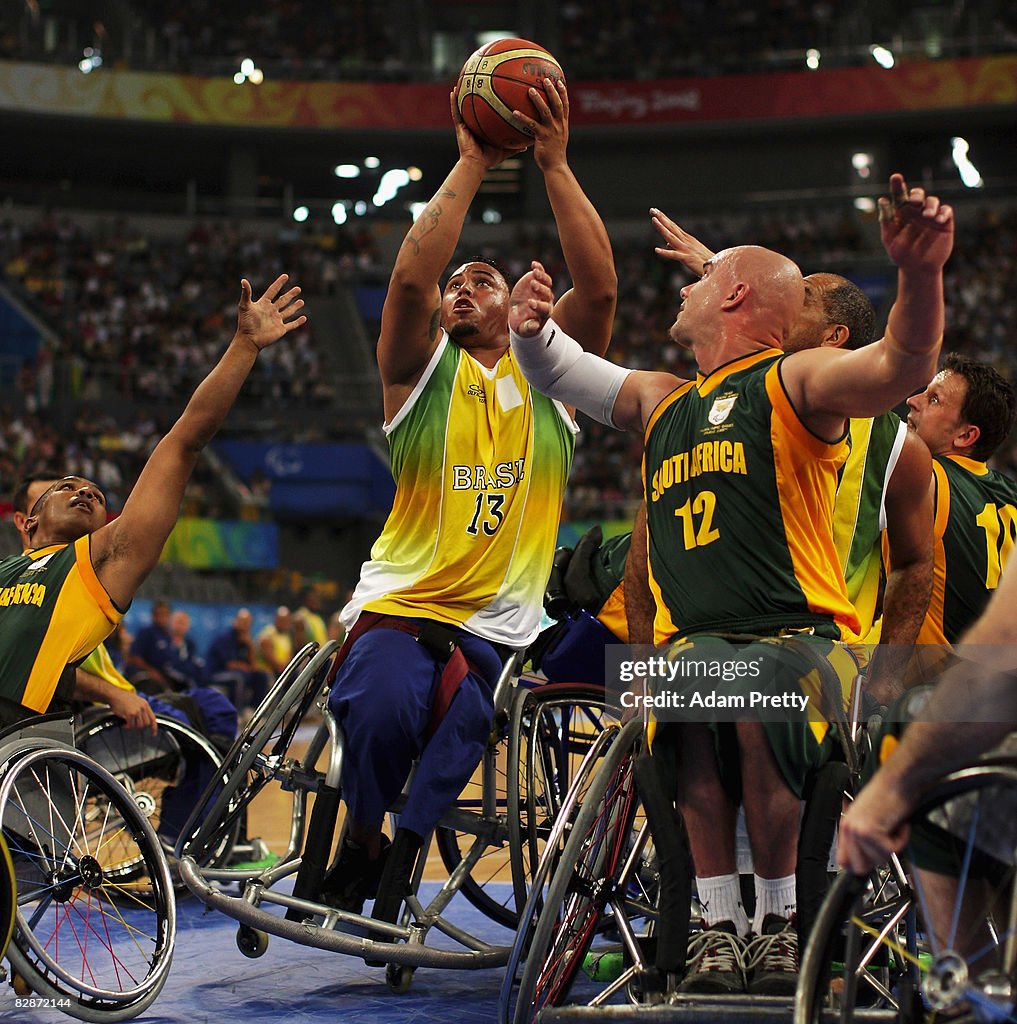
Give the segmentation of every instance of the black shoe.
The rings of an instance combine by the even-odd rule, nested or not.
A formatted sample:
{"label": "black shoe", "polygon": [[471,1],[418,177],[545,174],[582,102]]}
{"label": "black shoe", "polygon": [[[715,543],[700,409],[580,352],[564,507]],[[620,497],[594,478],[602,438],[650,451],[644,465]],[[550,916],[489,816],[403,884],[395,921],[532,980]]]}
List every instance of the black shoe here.
{"label": "black shoe", "polygon": [[391,846],[390,840],[383,833],[379,856],[372,861],[364,848],[348,839],[344,841],[337,859],[323,879],[321,895],[322,902],[336,909],[359,914],[363,909],[364,902],[375,897]]}
{"label": "black shoe", "polygon": [[723,921],[709,927],[689,942],[687,973],[678,990],[682,994],[702,994],[725,995],[744,993],[746,989],[745,960],[745,944],[731,921]]}
{"label": "black shoe", "polygon": [[786,919],[776,914],[767,914],[764,919],[761,934],[750,941],[746,948],[746,968],[753,973],[748,988],[749,994],[773,996],[793,996],[797,985],[799,968],[797,932],[793,920]]}
{"label": "black shoe", "polygon": [[[372,913],[374,919],[393,924],[398,922],[404,899],[412,893],[412,881],[417,860],[423,841],[419,835],[406,829],[397,828],[377,885],[377,894]],[[369,936],[376,941],[393,941],[392,935],[375,932]]]}

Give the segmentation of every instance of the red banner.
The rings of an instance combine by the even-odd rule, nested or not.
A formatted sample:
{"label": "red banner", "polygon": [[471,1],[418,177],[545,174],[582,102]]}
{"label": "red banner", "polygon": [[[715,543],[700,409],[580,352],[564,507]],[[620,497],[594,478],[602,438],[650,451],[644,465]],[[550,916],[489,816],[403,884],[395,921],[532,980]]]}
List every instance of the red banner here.
{"label": "red banner", "polygon": [[[0,109],[88,117],[243,126],[409,130],[446,130],[450,123],[448,85],[405,85],[386,83],[272,82],[236,86],[230,78],[206,78],[101,69],[86,76],[74,69],[0,62]],[[580,126],[631,126],[862,115],[893,112],[1017,105],[1017,55],[979,59],[906,63],[889,70],[874,67],[638,82],[571,82],[569,88],[573,124]]]}

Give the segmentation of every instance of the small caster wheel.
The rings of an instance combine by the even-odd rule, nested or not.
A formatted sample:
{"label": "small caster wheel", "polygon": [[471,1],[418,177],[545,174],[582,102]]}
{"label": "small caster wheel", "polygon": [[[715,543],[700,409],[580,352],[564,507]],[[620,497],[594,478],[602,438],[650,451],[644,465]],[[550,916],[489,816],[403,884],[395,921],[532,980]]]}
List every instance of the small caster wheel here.
{"label": "small caster wheel", "polygon": [[242,924],[238,930],[236,940],[238,948],[243,955],[253,959],[261,957],[266,953],[269,942],[269,936],[267,932]]}
{"label": "small caster wheel", "polygon": [[16,972],[12,972],[11,984],[17,996],[23,998],[29,997],[33,994],[30,985],[23,976]]}
{"label": "small caster wheel", "polygon": [[388,987],[393,993],[401,995],[408,993],[411,987],[414,972],[414,968],[408,965],[388,964],[386,968],[386,982]]}

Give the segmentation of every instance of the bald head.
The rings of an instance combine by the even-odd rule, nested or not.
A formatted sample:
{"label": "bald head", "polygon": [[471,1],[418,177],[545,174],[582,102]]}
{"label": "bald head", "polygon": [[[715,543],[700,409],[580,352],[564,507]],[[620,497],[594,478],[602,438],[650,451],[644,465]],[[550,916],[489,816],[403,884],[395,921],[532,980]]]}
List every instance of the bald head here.
{"label": "bald head", "polygon": [[683,302],[670,334],[674,340],[693,349],[702,371],[709,372],[715,366],[732,358],[769,347],[780,347],[802,310],[805,288],[800,270],[795,263],[783,255],[759,246],[739,246],[721,251],[705,263],[703,278],[681,289]]}

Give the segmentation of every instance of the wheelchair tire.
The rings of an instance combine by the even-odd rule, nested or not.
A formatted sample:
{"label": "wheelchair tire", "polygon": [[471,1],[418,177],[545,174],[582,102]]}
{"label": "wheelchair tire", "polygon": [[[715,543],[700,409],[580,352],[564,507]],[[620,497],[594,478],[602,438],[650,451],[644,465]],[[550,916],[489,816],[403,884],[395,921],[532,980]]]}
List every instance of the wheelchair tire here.
{"label": "wheelchair tire", "polygon": [[[804,953],[794,1009],[794,1024],[816,1024],[835,1019],[852,1020],[861,1014],[867,1020],[924,1020],[923,995],[935,1011],[949,1011],[951,997],[967,999],[960,987],[951,989],[957,978],[966,979],[975,1004],[999,996],[998,979],[986,979],[996,992],[980,989],[984,968],[991,960],[992,942],[1001,950],[1013,928],[1015,867],[987,854],[976,845],[977,825],[983,807],[990,815],[1002,788],[1017,794],[1017,764],[1010,759],[989,759],[946,776],[924,799],[910,821],[912,838],[904,856],[926,861],[935,846],[936,874],[957,876],[958,899],[950,910],[949,935],[937,941],[929,921],[922,885],[911,869],[910,880],[884,870],[862,880],[845,871],[837,876],[820,909]],[[976,877],[987,879],[993,893],[1003,893],[1008,920],[994,920],[986,932],[993,937],[988,946],[958,932],[962,896],[976,896]],[[964,908],[981,926],[994,917],[992,905]],[[970,963],[957,951],[967,944],[981,946]],[[928,943],[919,956],[915,920]],[[1012,1019],[1014,995],[1008,1008],[990,1019]]]}
{"label": "wheelchair tire", "polygon": [[[157,714],[158,732],[153,736],[146,731],[124,729],[122,720],[111,713],[105,713],[82,724],[75,732],[75,746],[104,767],[127,789],[151,823],[168,855],[173,853],[181,829],[199,795],[215,779],[223,787],[228,779],[221,766],[222,756],[209,740],[192,727],[168,716]],[[231,828],[225,832],[210,861],[212,867],[227,864],[241,825],[239,816]]]}
{"label": "wheelchair tire", "polygon": [[320,649],[309,643],[297,653],[266,696],[222,760],[221,773],[227,781],[222,785],[214,778],[198,799],[196,807],[181,830],[176,850],[193,858],[199,866],[207,867],[215,859],[227,836],[238,827],[244,812],[252,800],[275,775],[285,760],[297,730],[319,694],[339,645],[333,640]]}
{"label": "wheelchair tire", "polygon": [[[106,769],[75,748],[30,745],[7,762],[0,783],[0,820],[15,870],[18,899],[15,927],[7,955],[13,971],[35,994],[54,1000],[71,1015],[88,1022],[130,1020],[147,1008],[161,991],[170,967],[176,931],[175,897],[169,869],[157,835],[131,796]],[[142,876],[138,882],[126,881],[125,865],[143,864]]]}
{"label": "wheelchair tire", "polygon": [[516,907],[523,907],[548,836],[562,806],[576,771],[606,723],[606,701],[604,688],[589,684],[551,683],[522,693],[512,709],[507,758],[508,839]]}
{"label": "wheelchair tire", "polygon": [[632,721],[625,725],[605,754],[585,796],[544,899],[516,995],[513,1019],[516,1024],[534,1021],[543,1007],[560,1005],[567,996],[596,933],[624,855],[638,801],[634,775],[635,758],[643,742],[642,721]]}
{"label": "wheelchair tire", "polygon": [[[515,931],[542,845],[571,780],[571,776],[602,726],[604,689],[584,684],[548,684],[531,689],[519,688],[515,692],[509,712],[509,725],[498,741],[496,811],[504,823],[508,846],[492,846],[486,850],[459,890],[471,904],[495,922]],[[445,868],[450,872],[460,863],[474,838],[470,833],[440,827],[436,833],[436,843]],[[473,780],[460,796],[456,806],[478,814],[482,812],[481,784]],[[520,758],[535,744],[526,738],[532,733],[541,735],[540,744],[528,770]],[[585,721],[586,732],[577,724],[563,731],[558,723],[548,729],[553,715],[565,713],[567,722]],[[553,792],[534,795],[531,790],[538,779],[547,786],[546,779],[553,779]],[[511,877],[511,887],[488,884]]]}

